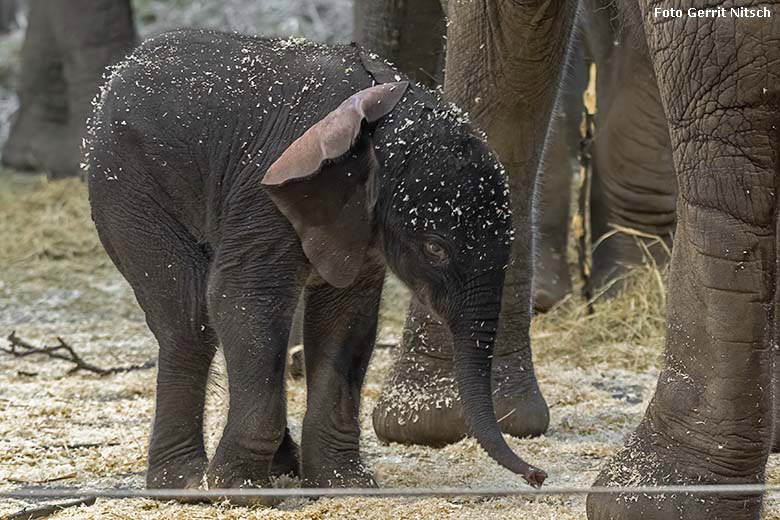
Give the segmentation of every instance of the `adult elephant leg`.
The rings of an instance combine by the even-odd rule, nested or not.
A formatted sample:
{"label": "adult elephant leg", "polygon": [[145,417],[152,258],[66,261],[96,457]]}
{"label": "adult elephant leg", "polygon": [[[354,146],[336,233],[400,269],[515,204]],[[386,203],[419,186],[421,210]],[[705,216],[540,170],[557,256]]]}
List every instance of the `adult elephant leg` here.
{"label": "adult elephant leg", "polygon": [[[596,485],[721,484],[755,484],[762,481],[771,435],[771,346],[773,342],[777,247],[777,132],[780,92],[774,80],[780,60],[780,27],[763,19],[729,18],[654,18],[652,8],[681,8],[682,4],[670,1],[650,4],[640,1],[648,43],[667,116],[679,185],[678,220],[671,266],[665,366],[643,420],[623,448],[604,466]],[[624,519],[759,519],[761,498],[755,495],[728,496],[675,494],[662,497],[593,495],[588,498],[588,515],[591,520]],[[780,5],[772,5],[772,17],[780,16]]]}
{"label": "adult elephant leg", "polygon": [[[440,446],[460,439],[466,434],[459,408],[453,404],[458,399],[452,372],[452,338],[446,327],[433,317],[425,306],[413,301],[410,306],[401,344],[397,352],[394,364],[386,378],[381,395],[373,411],[373,425],[378,437],[386,441]],[[412,7],[409,2],[398,0],[357,0],[354,6],[355,40],[393,62],[405,73],[425,84],[434,86],[443,82],[445,19],[439,0],[422,0]],[[420,370],[425,375],[423,379],[419,375]]]}
{"label": "adult elephant leg", "polygon": [[129,0],[70,0],[66,2],[51,2],[52,27],[63,54],[63,73],[67,88],[68,115],[67,133],[57,152],[49,155],[46,168],[54,178],[78,175],[81,159],[81,143],[86,131],[86,122],[92,113],[92,101],[103,81],[103,76],[108,66],[120,60],[135,44],[136,34]]}
{"label": "adult elephant leg", "polygon": [[2,165],[20,170],[34,170],[44,168],[47,153],[64,141],[67,130],[67,89],[63,74],[61,53],[54,36],[49,13],[49,2],[45,0],[31,0],[29,8],[28,25],[21,53],[21,68],[17,91],[19,102],[19,108],[12,120],[8,138],[2,149]]}
{"label": "adult elephant leg", "polygon": [[416,80],[431,87],[441,84],[443,80],[443,74],[445,43],[445,20],[440,0],[418,0],[411,2],[404,0],[356,0],[354,4],[354,40],[394,63],[398,68]]}
{"label": "adult elephant leg", "polygon": [[[445,95],[463,109],[469,111],[474,121],[487,133],[488,139],[508,170],[516,234],[511,261],[504,284],[501,315],[493,363],[493,390],[495,411],[504,432],[518,436],[531,436],[545,433],[549,422],[548,409],[535,378],[531,355],[529,334],[533,261],[533,216],[532,205],[536,176],[574,19],[576,2],[554,0],[522,3],[498,2],[449,2],[448,19]],[[400,352],[400,361],[391,374],[373,416],[375,431],[384,440],[438,445],[460,438],[466,434],[453,377],[451,341],[443,326],[421,306],[415,305],[410,312]],[[421,387],[430,391],[410,394]],[[402,397],[414,396],[412,404]]]}
{"label": "adult elephant leg", "polygon": [[[410,306],[401,343],[394,363],[385,381],[382,392],[373,412],[373,425],[378,437],[386,441],[441,446],[461,439],[465,434],[452,371],[452,337],[448,329],[435,318],[425,306],[413,301]],[[429,86],[441,85],[444,65],[445,19],[439,0],[422,0],[412,7],[409,2],[398,0],[364,0],[355,2],[355,40],[395,63],[404,73]]]}
{"label": "adult elephant leg", "polygon": [[17,0],[0,0],[0,33],[4,33],[9,31],[17,26],[17,13],[18,9]]}
{"label": "adult elephant leg", "polygon": [[[386,441],[441,446],[461,439],[466,433],[460,413],[452,370],[452,337],[448,329],[435,319],[424,305],[412,301],[395,361],[385,381],[382,392],[373,412],[373,425],[378,437]],[[412,6],[404,0],[357,0],[354,7],[355,40],[393,62],[403,72],[431,87],[441,84],[443,79],[445,40],[445,17],[439,0],[422,0]],[[418,376],[421,368],[426,377]]]}
{"label": "adult elephant leg", "polygon": [[81,0],[65,2],[50,2],[46,0],[31,0],[30,19],[23,48],[21,80],[18,89],[20,108],[13,122],[3,153],[3,164],[18,169],[43,169],[55,178],[79,175],[81,158],[80,146],[86,127],[86,120],[92,112],[91,101],[97,93],[106,67],[123,56],[134,45],[135,33],[129,0]]}
{"label": "adult elephant leg", "polygon": [[621,274],[632,267],[652,260],[662,266],[668,262],[671,237],[675,222],[675,203],[677,191],[668,127],[653,69],[644,45],[638,45],[625,30],[618,36],[619,44],[611,48],[608,55],[597,56],[597,65],[599,74],[596,125],[597,130],[593,145],[593,175],[591,208],[592,236],[594,240],[592,282],[596,289],[606,289],[608,295],[615,295],[622,287]]}
{"label": "adult elephant leg", "polygon": [[538,189],[539,243],[534,273],[534,310],[544,313],[568,295],[572,290],[567,254],[570,220],[571,187],[573,175],[579,166],[580,128],[583,111],[582,96],[588,82],[588,68],[581,43],[576,43],[572,51],[568,72],[561,87],[558,111],[553,120],[542,162],[542,174]]}

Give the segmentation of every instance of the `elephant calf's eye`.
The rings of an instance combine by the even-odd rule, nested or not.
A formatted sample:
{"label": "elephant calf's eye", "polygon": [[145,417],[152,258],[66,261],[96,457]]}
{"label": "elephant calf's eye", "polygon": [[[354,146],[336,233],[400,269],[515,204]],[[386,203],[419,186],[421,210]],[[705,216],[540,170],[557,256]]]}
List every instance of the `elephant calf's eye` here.
{"label": "elephant calf's eye", "polygon": [[448,255],[446,251],[443,246],[434,241],[430,240],[425,242],[425,251],[431,262],[437,265],[441,265],[445,263],[448,259]]}

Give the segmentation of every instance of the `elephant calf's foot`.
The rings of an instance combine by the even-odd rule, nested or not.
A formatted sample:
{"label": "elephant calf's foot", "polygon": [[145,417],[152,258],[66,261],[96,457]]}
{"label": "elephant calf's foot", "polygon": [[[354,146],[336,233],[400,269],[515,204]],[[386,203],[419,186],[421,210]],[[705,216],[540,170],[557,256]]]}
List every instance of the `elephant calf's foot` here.
{"label": "elephant calf's foot", "polygon": [[[396,363],[386,381],[378,402],[373,411],[373,425],[378,437],[383,441],[425,445],[437,447],[456,442],[466,436],[466,428],[464,423],[451,361],[406,351]],[[518,437],[533,437],[545,433],[549,423],[549,413],[546,403],[539,390],[531,369],[524,373],[522,367],[515,367],[515,361],[497,357],[494,361],[493,381],[495,410],[503,432]]]}
{"label": "elephant calf's foot", "polygon": [[[154,489],[199,489],[203,483],[203,479],[208,463],[204,452],[196,455],[175,458],[162,461],[151,460],[146,477],[147,488]],[[195,502],[199,500],[181,500],[188,502]]]}
{"label": "elephant calf's foot", "polygon": [[337,463],[330,463],[316,458],[308,463],[304,459],[303,477],[306,487],[323,488],[374,488],[378,487],[373,475],[363,464],[357,455],[353,457],[347,457],[346,461],[342,459]]}
{"label": "elephant calf's foot", "polygon": [[271,466],[270,474],[273,479],[284,475],[298,478],[301,476],[300,465],[300,451],[299,447],[291,437],[288,430],[285,436],[273,459]]}
{"label": "elephant calf's foot", "polygon": [[[231,442],[224,436],[208,469],[207,478],[210,489],[239,489],[268,488],[272,487],[272,478],[284,475],[300,477],[300,458],[299,447],[291,437],[289,429],[285,429],[284,435],[270,462],[263,454],[269,443],[254,441],[254,449],[243,448],[245,441]],[[230,502],[237,505],[255,505],[272,506],[280,502],[279,498],[252,496],[254,497],[229,498]]]}
{"label": "elephant calf's foot", "polygon": [[[608,462],[599,475],[593,486],[641,486],[757,483],[724,478],[720,479],[714,476],[711,468],[707,469],[704,458],[684,456],[686,449],[677,442],[665,440],[662,435],[651,431],[644,420],[622,449]],[[701,520],[755,520],[759,518],[761,503],[760,496],[722,496],[676,493],[662,495],[630,494],[611,495],[591,494],[587,500],[587,515],[589,520]]]}
{"label": "elephant calf's foot", "polygon": [[[269,470],[272,465],[268,459],[264,460],[254,454],[236,450],[223,450],[220,446],[207,471],[207,480],[210,489],[243,489],[272,488]],[[276,498],[253,496],[245,497],[226,497],[232,504],[244,506],[256,505],[275,506],[280,500]]]}
{"label": "elephant calf's foot", "polygon": [[[268,472],[267,465],[236,461],[232,464],[217,466],[212,462],[207,474],[207,478],[210,489],[248,489],[271,488],[272,484]],[[217,500],[227,499],[232,504],[242,506],[274,506],[280,502],[279,498],[256,496],[233,497],[227,496]],[[259,468],[265,466],[265,471]]]}

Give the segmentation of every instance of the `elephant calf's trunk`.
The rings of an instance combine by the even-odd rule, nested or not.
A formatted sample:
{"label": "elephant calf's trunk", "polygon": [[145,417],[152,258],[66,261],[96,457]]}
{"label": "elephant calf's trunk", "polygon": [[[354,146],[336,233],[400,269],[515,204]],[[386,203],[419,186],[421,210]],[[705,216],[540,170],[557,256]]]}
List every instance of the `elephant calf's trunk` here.
{"label": "elephant calf's trunk", "polygon": [[529,484],[536,488],[541,487],[547,476],[546,472],[529,464],[515,454],[505,441],[498,425],[493,406],[491,388],[491,364],[492,342],[486,342],[473,338],[455,339],[454,358],[455,375],[459,390],[465,422],[469,431],[477,440],[482,448],[498,463],[513,472],[522,475]]}

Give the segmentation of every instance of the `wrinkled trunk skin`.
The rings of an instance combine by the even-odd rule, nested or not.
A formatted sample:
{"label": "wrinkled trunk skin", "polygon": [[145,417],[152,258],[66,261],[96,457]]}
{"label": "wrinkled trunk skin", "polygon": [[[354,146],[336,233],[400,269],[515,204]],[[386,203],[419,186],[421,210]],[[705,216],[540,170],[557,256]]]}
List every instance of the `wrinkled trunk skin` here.
{"label": "wrinkled trunk skin", "polygon": [[[531,291],[535,242],[533,204],[537,172],[563,64],[567,54],[576,5],[570,2],[553,0],[548,2],[496,3],[480,6],[475,3],[452,2],[449,7],[448,51],[446,65],[445,96],[469,113],[476,124],[486,132],[489,142],[507,169],[512,200],[513,222],[516,232],[503,289],[501,313],[493,362],[494,399],[510,401],[515,400],[514,413],[501,423],[509,434],[515,427],[522,434],[525,411],[547,410],[534,376],[530,345]],[[529,433],[540,434],[546,431],[548,416],[545,412],[539,422],[544,428]]]}
{"label": "wrinkled trunk skin", "polygon": [[[576,3],[555,0],[548,2],[509,3],[449,2],[448,12],[445,96],[470,114],[473,121],[486,132],[489,142],[508,170],[516,234],[502,298],[501,317],[492,365],[492,383],[494,407],[503,432],[520,437],[536,436],[545,433],[549,423],[549,411],[535,378],[530,347],[529,329],[532,309],[531,296],[534,246],[532,205],[537,172],[574,19]],[[373,416],[374,429],[379,437],[387,441],[441,445],[458,440],[467,433],[453,375],[451,337],[445,327],[420,304],[411,306],[398,359],[387,379]]]}
{"label": "wrinkled trunk skin", "polygon": [[439,0],[355,0],[353,13],[354,17],[354,40],[377,53],[384,58],[392,62],[401,70],[417,81],[431,87],[442,84],[445,47],[445,19]]}
{"label": "wrinkled trunk skin", "polygon": [[[453,338],[447,326],[437,319],[425,305],[413,299],[405,325],[402,340],[393,365],[386,379],[379,399],[372,416],[375,432],[383,441],[439,447],[461,440],[467,433],[453,365]],[[527,368],[514,369],[517,365],[512,363],[514,354],[509,353],[506,358],[493,357],[492,380],[494,410],[500,421],[501,431],[519,437],[536,436],[546,431],[549,421],[549,412],[536,382],[530,360]]]}
{"label": "wrinkled trunk skin", "polygon": [[[545,472],[530,465],[513,453],[504,439],[496,417],[492,397],[491,368],[501,306],[501,297],[505,274],[502,270],[497,269],[490,273],[484,273],[478,286],[458,288],[458,297],[463,301],[455,300],[455,295],[445,295],[446,301],[431,301],[431,307],[438,309],[467,309],[446,318],[446,325],[441,327],[452,332],[447,338],[453,346],[447,361],[450,365],[446,377],[450,388],[457,388],[460,419],[464,426],[459,429],[475,437],[483,449],[499,464],[523,477],[530,484],[536,487],[541,486],[547,476]],[[408,388],[404,394],[396,395],[396,404],[404,406],[401,410],[408,410],[420,404],[420,396],[431,395],[439,400],[439,407],[433,406],[433,414],[418,409],[405,419],[414,424],[421,420],[449,419],[441,409],[449,406],[443,399],[448,393],[431,393],[431,387],[425,387],[426,381],[438,379],[442,375],[430,373],[430,366],[425,366],[426,380],[411,377],[409,381],[420,381],[422,386],[416,389]],[[446,428],[447,423],[430,422],[431,430]],[[431,444],[440,444],[440,439],[433,438]],[[400,386],[392,388],[399,392]],[[376,424],[377,415],[375,411],[374,419]]]}
{"label": "wrinkled trunk skin", "polygon": [[[719,484],[752,484],[762,482],[771,437],[771,349],[775,338],[777,234],[778,121],[780,92],[774,80],[780,60],[780,29],[776,23],[756,18],[654,18],[651,8],[686,8],[691,5],[671,1],[656,3],[640,2],[642,19],[667,118],[679,185],[678,218],[670,275],[665,366],[643,420],[623,448],[604,466],[596,485]],[[626,519],[759,519],[761,500],[759,496],[689,496],[678,494],[664,497],[595,495],[588,498],[588,516],[591,520]],[[780,15],[780,6],[773,5],[771,20]],[[694,2],[694,7],[705,8],[705,2]]]}
{"label": "wrinkled trunk skin", "polygon": [[2,151],[2,164],[21,170],[45,170],[53,179],[79,175],[81,158],[80,146],[92,108],[91,101],[98,91],[105,68],[122,57],[133,46],[136,37],[129,0],[69,0],[65,2],[46,0],[31,0],[28,26],[22,51],[22,67],[18,90],[20,107],[12,123],[9,137]]}
{"label": "wrinkled trunk skin", "polygon": [[[502,270],[496,269],[491,273],[485,273],[481,276],[479,285],[458,289],[460,301],[452,294],[444,296],[447,300],[431,302],[432,307],[438,309],[456,308],[464,310],[446,318],[446,329],[452,332],[452,371],[460,399],[462,418],[467,432],[476,438],[482,448],[499,464],[523,477],[530,484],[536,487],[541,486],[547,476],[545,472],[530,465],[513,453],[504,439],[494,410],[490,375],[501,306],[501,297],[505,274]],[[414,402],[416,394],[400,397],[403,402],[411,397]]]}
{"label": "wrinkled trunk skin", "polygon": [[[593,256],[592,285],[597,291],[605,290],[605,296],[614,296],[622,287],[621,275],[634,266],[649,262],[664,266],[669,260],[668,252],[675,223],[677,189],[668,128],[656,80],[645,44],[637,40],[631,31],[616,31],[612,21],[619,17],[611,3],[597,0],[586,6],[588,46],[597,66],[597,97],[596,130],[592,150],[591,230],[594,243]],[[615,232],[616,227],[626,228],[659,238],[644,238],[624,232]]]}
{"label": "wrinkled trunk skin", "polygon": [[[541,486],[547,476],[545,472],[530,465],[512,452],[503,437],[497,421],[491,397],[491,360],[496,332],[495,321],[489,329],[485,331],[485,322],[482,318],[470,320],[468,317],[452,328],[456,331],[454,341],[454,360],[455,376],[463,405],[464,419],[469,433],[477,439],[481,447],[498,463],[517,474],[522,475],[527,482],[535,487]],[[494,305],[492,314],[497,317],[499,313],[499,305]],[[490,309],[491,305],[484,305],[481,314]]]}

